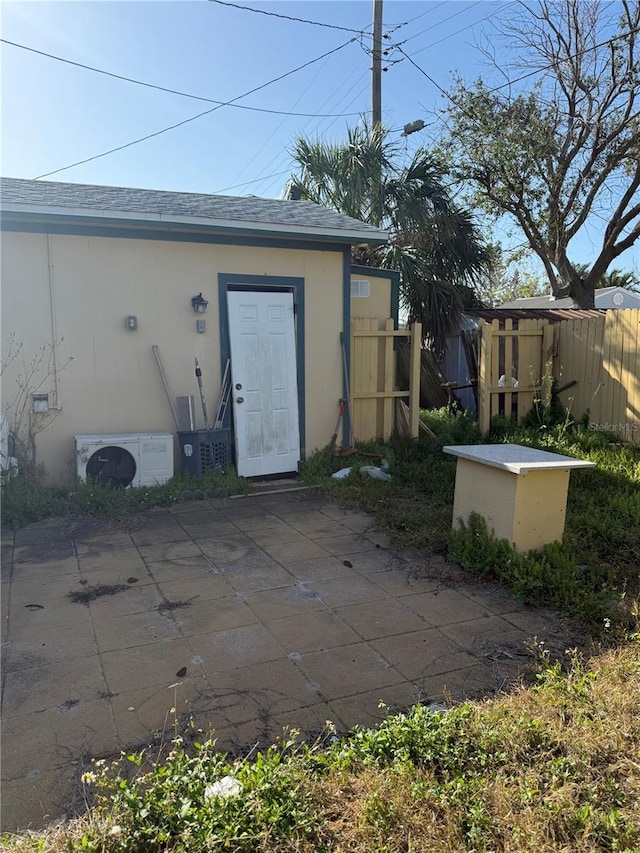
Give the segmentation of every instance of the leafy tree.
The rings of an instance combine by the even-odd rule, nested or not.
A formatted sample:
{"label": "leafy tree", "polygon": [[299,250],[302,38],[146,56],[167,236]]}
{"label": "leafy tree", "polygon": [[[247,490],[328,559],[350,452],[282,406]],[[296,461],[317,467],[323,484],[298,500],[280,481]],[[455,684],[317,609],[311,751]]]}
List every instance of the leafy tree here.
{"label": "leafy tree", "polygon": [[284,191],[284,197],[309,200],[369,223],[390,230],[391,238],[388,245],[354,252],[355,263],[398,270],[401,274],[401,300],[409,320],[422,322],[426,340],[437,353],[442,351],[445,334],[454,326],[462,308],[478,302],[472,290],[490,257],[471,214],[452,201],[445,183],[446,173],[441,163],[423,149],[418,150],[407,165],[402,165],[402,147],[388,139],[388,132],[378,126],[371,129],[365,124],[349,130],[346,143],[332,143],[299,138],[291,151],[298,167]]}
{"label": "leafy tree", "polygon": [[476,288],[476,292],[485,306],[496,307],[506,302],[516,299],[544,295],[548,292],[548,286],[539,277],[522,267],[521,263],[525,253],[521,250],[513,252],[506,252],[500,244],[493,244],[489,246],[491,261],[488,271]]}
{"label": "leafy tree", "polygon": [[[554,295],[572,297],[580,307],[593,307],[594,290],[613,261],[640,237],[640,48],[640,1],[601,5],[597,0],[541,0],[535,5],[521,4],[501,33],[509,39],[510,54],[518,56],[516,67],[500,69],[504,82],[492,89],[481,80],[468,87],[459,78],[450,93],[448,141],[459,178],[470,182],[485,209],[496,216],[506,214],[517,222],[544,266]],[[597,258],[583,275],[570,259],[570,243],[588,222],[592,225],[602,219],[602,241]],[[517,83],[537,78],[531,91],[518,90]]]}

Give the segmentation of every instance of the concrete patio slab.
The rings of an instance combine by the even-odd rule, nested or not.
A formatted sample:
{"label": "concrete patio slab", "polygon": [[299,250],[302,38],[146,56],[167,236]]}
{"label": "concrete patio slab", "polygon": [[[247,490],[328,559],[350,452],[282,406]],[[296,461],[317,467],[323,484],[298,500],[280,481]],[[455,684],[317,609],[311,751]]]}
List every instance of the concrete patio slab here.
{"label": "concrete patio slab", "polygon": [[186,637],[196,636],[215,631],[225,631],[230,629],[243,627],[258,623],[258,618],[255,613],[242,598],[230,588],[230,594],[213,600],[209,599],[197,599],[184,606],[171,611],[171,616],[180,633]]}
{"label": "concrete patio slab", "polygon": [[[219,747],[240,754],[275,741],[287,725],[315,739],[329,719],[339,729],[377,722],[390,710],[403,710],[415,702],[450,701],[490,694],[514,683],[530,660],[526,644],[534,635],[561,651],[577,643],[575,630],[551,611],[525,609],[498,587],[470,577],[438,556],[414,548],[396,553],[365,513],[344,509],[311,491],[188,502],[109,523],[78,519],[52,521],[3,536],[6,561],[2,567],[3,668],[3,829],[11,830],[74,812],[83,805],[80,775],[90,757],[115,755],[170,736],[190,718],[207,733],[213,727]],[[89,593],[98,586],[104,594],[86,603],[73,603],[68,593]]]}
{"label": "concrete patio slab", "polygon": [[339,612],[326,609],[275,619],[267,622],[266,626],[282,647],[287,654],[301,654],[305,652],[318,651],[339,646],[352,644],[358,641],[360,637],[347,623]]}
{"label": "concrete patio slab", "polygon": [[376,600],[387,598],[387,593],[380,586],[353,570],[349,570],[349,572],[340,577],[331,578],[315,582],[313,587],[327,606],[334,607],[368,601],[372,602]]}
{"label": "concrete patio slab", "polygon": [[424,621],[406,605],[386,596],[377,600],[369,600],[363,603],[339,606],[336,611],[345,622],[357,631],[359,636],[363,639],[368,640],[424,629]]}
{"label": "concrete patio slab", "polygon": [[216,631],[191,637],[190,644],[194,656],[201,660],[205,673],[212,675],[217,672],[278,659],[282,654],[281,648],[263,625],[258,623],[246,626]]}
{"label": "concrete patio slab", "polygon": [[155,641],[150,639],[146,644],[127,647],[123,643],[120,649],[116,651],[102,652],[101,658],[109,693],[116,694],[148,687],[161,688],[180,679],[177,673],[186,667],[193,668],[192,662],[194,655],[190,645],[185,639],[161,638]]}
{"label": "concrete patio slab", "polygon": [[163,599],[169,602],[175,602],[186,601],[193,605],[198,605],[203,602],[235,595],[236,591],[229,578],[213,570],[209,570],[206,575],[187,577],[179,579],[165,579],[161,573],[154,572],[154,580]]}
{"label": "concrete patio slab", "polygon": [[[100,662],[96,654],[62,661],[52,661],[44,653],[35,660],[36,665],[20,667],[4,675],[2,713],[4,718],[57,708],[71,707],[79,701],[98,699],[107,693],[107,685],[100,666]],[[33,732],[32,737],[42,736],[48,740],[52,733],[38,727],[38,736]]]}
{"label": "concrete patio slab", "polygon": [[299,665],[310,681],[318,685],[319,692],[325,699],[330,700],[365,692],[400,683],[405,680],[401,673],[379,654],[374,648],[363,643],[303,654],[300,658]]}

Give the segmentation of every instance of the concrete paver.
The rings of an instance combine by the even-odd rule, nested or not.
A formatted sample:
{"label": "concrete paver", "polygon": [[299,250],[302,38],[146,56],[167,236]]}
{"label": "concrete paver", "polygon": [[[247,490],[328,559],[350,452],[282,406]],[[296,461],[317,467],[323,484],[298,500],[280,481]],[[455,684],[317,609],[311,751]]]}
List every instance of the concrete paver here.
{"label": "concrete paver", "polygon": [[352,644],[358,641],[360,637],[353,628],[348,625],[340,611],[333,611],[326,608],[321,610],[271,620],[265,623],[270,633],[274,636],[287,654],[300,654],[304,652],[318,651],[339,646]]}
{"label": "concrete paver", "polygon": [[[213,726],[218,746],[242,754],[251,748],[268,746],[288,725],[315,739],[328,719],[341,731],[355,724],[372,724],[417,702],[452,701],[488,693],[512,684],[527,663],[526,641],[535,635],[562,650],[576,643],[571,628],[551,613],[518,606],[501,588],[474,581],[439,557],[411,549],[397,554],[365,513],[343,509],[312,490],[232,499],[187,502],[111,523],[78,519],[50,521],[2,535],[3,705],[3,829],[11,830],[74,812],[83,805],[79,777],[89,759],[140,747],[164,731],[167,737],[190,716],[206,732]],[[84,603],[73,603],[68,593],[112,585],[123,588]]]}

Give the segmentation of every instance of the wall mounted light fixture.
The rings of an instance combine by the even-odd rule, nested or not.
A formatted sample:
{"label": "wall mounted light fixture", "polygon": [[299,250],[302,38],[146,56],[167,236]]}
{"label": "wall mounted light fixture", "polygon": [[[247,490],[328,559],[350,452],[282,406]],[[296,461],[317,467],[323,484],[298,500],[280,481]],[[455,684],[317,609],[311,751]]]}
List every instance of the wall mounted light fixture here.
{"label": "wall mounted light fixture", "polygon": [[206,313],[208,306],[208,301],[203,296],[201,292],[198,295],[191,298],[191,302],[193,309],[195,313]]}

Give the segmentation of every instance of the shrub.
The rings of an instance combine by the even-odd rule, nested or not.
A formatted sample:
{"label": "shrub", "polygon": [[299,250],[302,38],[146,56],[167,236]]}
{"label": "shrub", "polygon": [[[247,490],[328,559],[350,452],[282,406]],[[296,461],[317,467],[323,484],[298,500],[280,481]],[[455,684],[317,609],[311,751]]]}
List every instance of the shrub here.
{"label": "shrub", "polygon": [[467,524],[461,523],[459,529],[451,531],[449,539],[449,557],[468,571],[502,580],[517,598],[525,603],[548,605],[580,619],[597,632],[625,622],[625,612],[621,606],[621,597],[607,582],[608,578],[602,572],[592,571],[577,564],[573,550],[568,542],[548,544],[538,551],[523,553],[516,552],[506,539],[499,540],[490,534],[483,518],[473,513]]}

